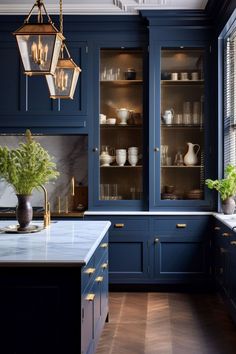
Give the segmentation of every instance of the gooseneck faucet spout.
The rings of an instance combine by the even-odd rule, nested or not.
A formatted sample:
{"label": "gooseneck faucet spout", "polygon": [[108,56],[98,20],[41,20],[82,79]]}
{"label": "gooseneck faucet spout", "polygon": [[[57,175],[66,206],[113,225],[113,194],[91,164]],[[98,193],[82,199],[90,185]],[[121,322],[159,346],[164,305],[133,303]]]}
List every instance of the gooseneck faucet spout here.
{"label": "gooseneck faucet spout", "polygon": [[50,204],[48,200],[48,194],[46,188],[42,185],[40,185],[43,190],[44,194],[44,216],[43,214],[44,218],[44,228],[48,227],[49,226],[51,221],[50,208]]}

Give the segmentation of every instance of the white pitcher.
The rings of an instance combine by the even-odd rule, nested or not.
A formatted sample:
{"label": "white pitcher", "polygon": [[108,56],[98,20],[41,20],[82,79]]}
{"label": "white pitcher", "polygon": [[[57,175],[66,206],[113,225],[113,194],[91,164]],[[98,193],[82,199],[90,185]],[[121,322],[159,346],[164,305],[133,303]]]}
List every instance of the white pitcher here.
{"label": "white pitcher", "polygon": [[[187,167],[188,166],[196,165],[198,161],[198,157],[197,156],[200,149],[200,146],[198,144],[194,144],[190,142],[187,143],[188,147],[188,150],[185,156],[184,157],[184,163]],[[194,148],[196,145],[197,149],[195,152]]]}

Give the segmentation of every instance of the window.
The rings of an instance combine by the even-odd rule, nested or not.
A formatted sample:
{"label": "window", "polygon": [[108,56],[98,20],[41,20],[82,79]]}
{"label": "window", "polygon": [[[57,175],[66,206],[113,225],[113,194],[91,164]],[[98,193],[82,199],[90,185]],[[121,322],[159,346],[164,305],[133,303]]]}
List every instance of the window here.
{"label": "window", "polygon": [[225,38],[224,47],[224,167],[230,163],[236,165],[236,29],[235,29]]}

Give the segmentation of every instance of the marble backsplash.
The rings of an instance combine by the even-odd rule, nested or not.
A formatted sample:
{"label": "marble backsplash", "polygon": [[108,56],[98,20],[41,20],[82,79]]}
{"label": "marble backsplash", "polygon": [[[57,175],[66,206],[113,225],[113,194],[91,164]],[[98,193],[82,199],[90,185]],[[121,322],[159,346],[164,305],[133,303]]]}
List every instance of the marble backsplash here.
{"label": "marble backsplash", "polygon": [[[69,207],[70,209],[71,181],[73,175],[77,184],[87,185],[88,175],[88,140],[87,136],[62,135],[52,136],[37,135],[33,138],[40,143],[49,153],[53,157],[60,175],[55,182],[51,182],[44,186],[47,189],[52,212],[58,210],[58,197],[60,197],[61,203],[61,210],[65,211],[66,196],[68,199]],[[9,207],[15,207],[17,203],[17,199],[14,190],[3,181],[0,179],[0,207],[8,208]],[[24,136],[8,135],[0,136],[0,146],[7,146],[10,148],[17,148],[19,141],[24,141]],[[43,191],[40,189],[39,191],[35,190],[32,196],[32,205],[35,207],[42,207],[44,202]]]}

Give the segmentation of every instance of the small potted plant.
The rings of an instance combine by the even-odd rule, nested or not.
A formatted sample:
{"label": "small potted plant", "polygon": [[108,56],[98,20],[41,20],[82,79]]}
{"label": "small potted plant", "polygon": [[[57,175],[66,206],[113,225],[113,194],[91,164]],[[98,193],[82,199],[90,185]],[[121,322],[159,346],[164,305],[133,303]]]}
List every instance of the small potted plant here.
{"label": "small potted plant", "polygon": [[208,188],[212,189],[216,189],[219,193],[221,198],[222,206],[222,210],[224,214],[233,214],[235,209],[235,202],[234,197],[236,193],[236,166],[230,164],[226,166],[225,171],[225,177],[224,179],[216,180],[207,179],[205,182]]}
{"label": "small potted plant", "polygon": [[19,223],[18,231],[25,231],[31,222],[33,214],[32,207],[30,203],[30,198],[34,189],[37,189],[46,183],[54,179],[56,179],[59,173],[56,169],[56,164],[52,161],[52,157],[48,153],[40,144],[33,139],[30,130],[26,130],[26,142],[20,142],[18,148],[14,149],[10,149],[7,147],[0,147],[0,178],[4,179],[8,184],[12,186],[18,199],[18,205],[16,211],[16,216]]}

